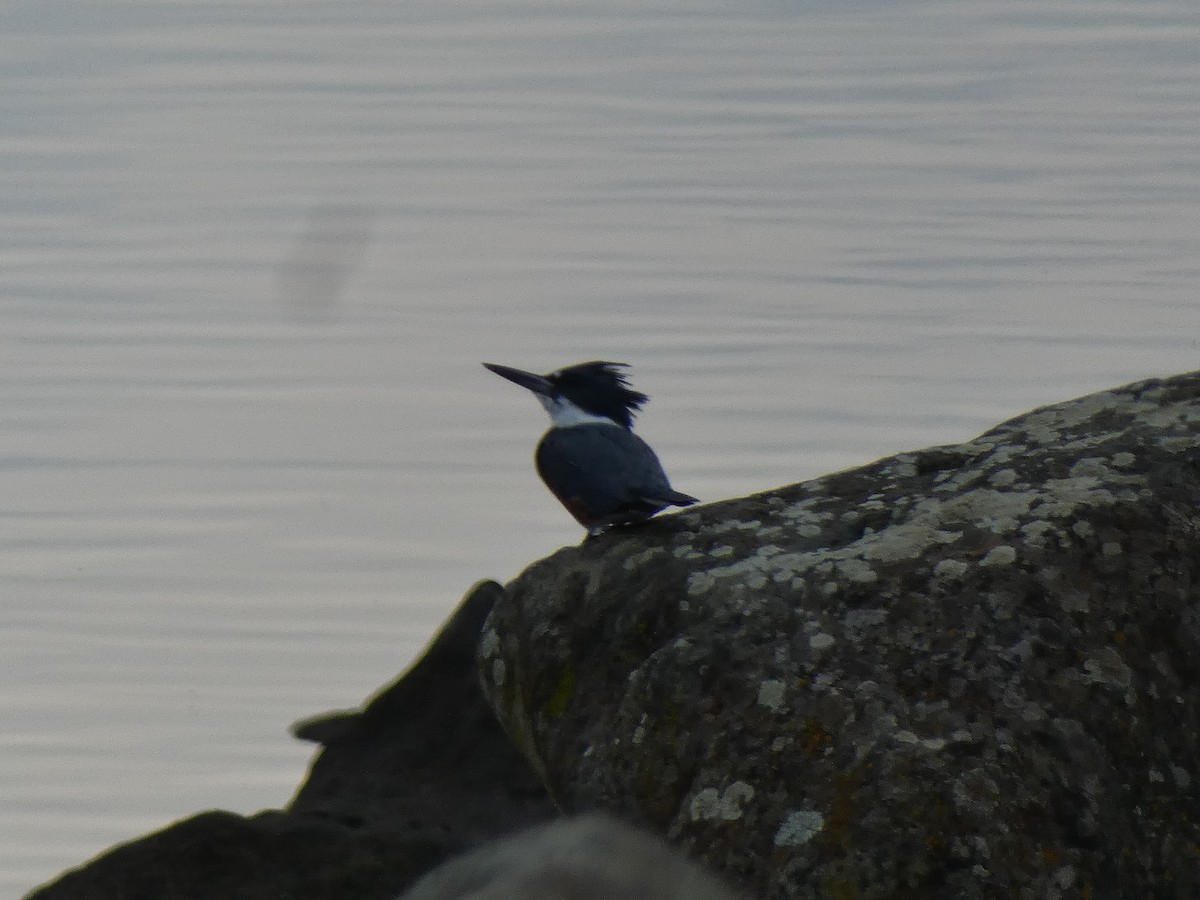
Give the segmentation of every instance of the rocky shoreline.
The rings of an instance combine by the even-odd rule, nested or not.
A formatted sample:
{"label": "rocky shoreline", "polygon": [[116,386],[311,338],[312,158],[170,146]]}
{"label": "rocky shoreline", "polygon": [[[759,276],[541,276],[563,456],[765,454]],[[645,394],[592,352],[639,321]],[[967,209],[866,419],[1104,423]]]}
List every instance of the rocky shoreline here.
{"label": "rocky shoreline", "polygon": [[[565,843],[607,846],[629,872],[671,870],[657,835],[749,895],[766,898],[1200,897],[1200,371],[1126,386],[1028,412],[966,443],[897,455],[863,467],[615,530],[537,562],[509,584],[478,583],[414,668],[358,710],[323,715],[296,726],[297,734],[323,746],[290,807],[249,817],[209,811],[112,850],[29,895],[28,900],[239,898],[395,898],[441,861],[525,826],[599,809],[616,820],[574,819],[457,863],[472,885],[501,884],[490,897],[531,896],[527,860]],[[613,897],[601,876],[587,876],[588,897]],[[553,873],[592,871],[574,857]],[[643,896],[673,897],[662,883]]]}

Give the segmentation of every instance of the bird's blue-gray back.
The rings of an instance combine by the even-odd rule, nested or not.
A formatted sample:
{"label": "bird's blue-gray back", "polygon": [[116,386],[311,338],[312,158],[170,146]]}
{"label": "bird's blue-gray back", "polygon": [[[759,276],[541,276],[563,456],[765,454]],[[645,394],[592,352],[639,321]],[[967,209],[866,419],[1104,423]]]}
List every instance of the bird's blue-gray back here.
{"label": "bird's blue-gray back", "polygon": [[677,493],[673,491],[654,451],[635,434],[622,428],[604,424],[584,424],[568,428],[553,428],[545,434],[538,446],[535,459],[539,474],[551,490],[565,503],[573,497],[594,516],[603,516],[626,509],[652,514],[672,502]]}

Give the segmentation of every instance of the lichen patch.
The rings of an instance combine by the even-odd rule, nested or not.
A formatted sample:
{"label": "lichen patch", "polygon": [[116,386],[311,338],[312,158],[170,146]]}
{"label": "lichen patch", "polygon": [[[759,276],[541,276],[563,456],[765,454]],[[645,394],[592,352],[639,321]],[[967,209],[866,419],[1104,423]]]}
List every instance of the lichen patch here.
{"label": "lichen patch", "polygon": [[757,703],[775,712],[781,711],[784,707],[784,700],[786,693],[786,684],[778,679],[767,679],[760,684],[757,697]]}
{"label": "lichen patch", "polygon": [[810,809],[801,809],[789,813],[776,831],[773,840],[774,845],[780,847],[794,847],[801,846],[807,843],[820,832],[824,826],[824,818],[818,811]]}
{"label": "lichen patch", "polygon": [[706,820],[713,821],[734,821],[741,818],[744,804],[750,801],[755,795],[754,787],[742,781],[734,781],[722,792],[712,787],[702,789],[695,794],[690,805],[690,814],[694,821]]}

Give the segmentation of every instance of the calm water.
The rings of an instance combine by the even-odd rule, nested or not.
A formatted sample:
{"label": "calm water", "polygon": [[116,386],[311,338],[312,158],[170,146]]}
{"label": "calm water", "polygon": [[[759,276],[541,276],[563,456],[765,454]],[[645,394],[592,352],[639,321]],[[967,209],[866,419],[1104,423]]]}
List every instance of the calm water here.
{"label": "calm water", "polygon": [[541,370],[597,356],[635,363],[636,384],[654,397],[640,423],[680,489],[712,500],[794,481],[912,447],[962,440],[1024,409],[1132,379],[1200,367],[1200,5],[1190,2],[753,3],[557,0],[503,4],[403,2],[78,3],[30,0],[0,10],[0,492],[0,628],[0,895],[15,895],[104,848],[205,807],[252,811],[285,803],[304,772],[310,749],[287,736],[289,722],[326,708],[353,705],[403,668],[475,578],[505,578],[581,533],[534,479],[529,455],[545,418],[532,399],[479,367],[481,359]]}

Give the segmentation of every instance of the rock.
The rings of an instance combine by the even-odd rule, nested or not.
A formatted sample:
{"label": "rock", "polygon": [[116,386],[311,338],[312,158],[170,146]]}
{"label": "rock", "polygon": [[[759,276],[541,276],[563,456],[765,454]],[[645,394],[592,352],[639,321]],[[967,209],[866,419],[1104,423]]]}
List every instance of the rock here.
{"label": "rock", "polygon": [[737,896],[727,886],[689,861],[656,836],[621,823],[609,817],[595,814],[544,824],[516,836],[497,841],[442,865],[402,896],[402,900],[622,900],[736,900]]}
{"label": "rock", "polygon": [[443,859],[501,833],[550,817],[555,810],[529,767],[509,742],[485,703],[478,682],[474,656],[481,624],[501,590],[493,581],[476,584],[416,665],[360,710],[326,714],[295,726],[296,733],[325,745],[289,809],[245,817],[226,812],[206,812],[113,850],[31,894],[27,900],[194,900],[278,897],[301,900],[390,898]]}
{"label": "rock", "polygon": [[458,610],[411,669],[376,695],[361,712],[339,712],[296,724],[293,733],[326,745],[290,806],[292,812],[328,818],[357,828],[367,823],[420,839],[449,841],[456,850],[552,816],[556,811],[536,776],[505,735],[480,690],[475,658],[481,626],[503,588],[488,580],[471,588]]}
{"label": "rock", "polygon": [[1107,391],[1025,414],[965,444],[903,454],[854,470],[610,532],[536,563],[507,587],[484,628],[480,663],[487,693],[509,731],[565,810],[606,809],[656,830],[762,898],[1200,897],[1200,372]]}
{"label": "rock", "polygon": [[198,814],[156,833],[117,847],[29,895],[26,900],[261,900],[265,898],[351,898],[369,900],[388,898],[445,856],[445,846],[392,840],[378,832],[361,832],[320,820],[271,812],[248,818],[227,812],[215,811]]}

